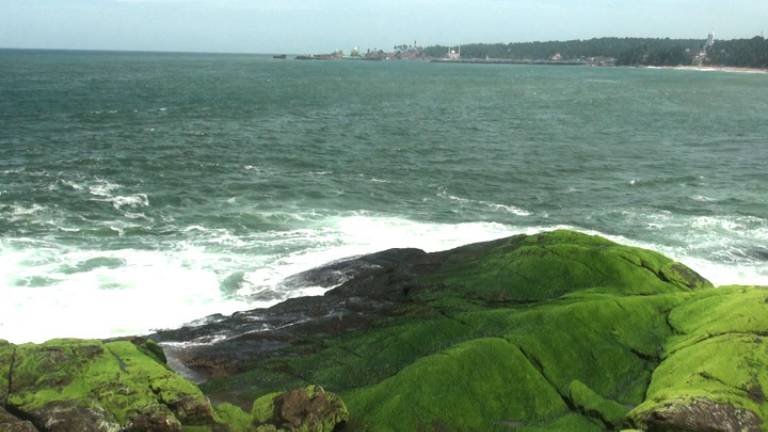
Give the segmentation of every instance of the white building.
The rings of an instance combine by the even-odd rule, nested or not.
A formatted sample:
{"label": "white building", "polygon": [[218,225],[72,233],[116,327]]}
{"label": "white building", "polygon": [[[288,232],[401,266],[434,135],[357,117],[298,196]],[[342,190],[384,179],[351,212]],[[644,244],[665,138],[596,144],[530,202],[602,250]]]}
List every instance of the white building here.
{"label": "white building", "polygon": [[450,60],[459,60],[461,57],[461,48],[459,45],[458,50],[458,51],[454,49],[450,49],[448,53],[447,54],[447,59]]}

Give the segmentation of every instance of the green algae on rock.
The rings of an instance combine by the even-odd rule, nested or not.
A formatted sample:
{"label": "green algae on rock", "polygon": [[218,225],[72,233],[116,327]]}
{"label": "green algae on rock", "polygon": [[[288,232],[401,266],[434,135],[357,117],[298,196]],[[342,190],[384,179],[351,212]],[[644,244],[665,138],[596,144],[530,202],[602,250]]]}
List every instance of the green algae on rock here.
{"label": "green algae on rock", "polygon": [[163,364],[144,354],[140,348],[128,341],[108,342],[72,340],[55,340],[39,345],[20,345],[15,347],[11,364],[9,389],[6,406],[35,424],[39,429],[68,431],[83,430],[179,430],[184,426],[207,425],[214,424],[213,411],[209,401],[196,386],[177,375]]}
{"label": "green algae on rock", "polygon": [[[202,388],[219,398],[237,401],[314,382],[340,394],[350,408],[351,424],[357,430],[385,431],[408,430],[611,430],[635,427],[653,427],[642,414],[654,410],[648,398],[672,348],[693,339],[682,335],[680,327],[689,326],[694,339],[716,331],[704,326],[715,303],[707,298],[731,290],[740,294],[720,306],[730,326],[768,330],[768,324],[760,318],[748,319],[753,301],[738,296],[761,298],[760,288],[730,288],[720,291],[687,267],[654,252],[616,244],[605,239],[572,232],[560,231],[532,236],[520,236],[423,256],[408,250],[410,266],[399,262],[357,277],[371,287],[371,294],[395,303],[381,320],[361,328],[344,329],[344,315],[338,315],[335,328],[324,324],[316,333],[304,323],[302,336],[237,375],[209,380]],[[366,294],[353,280],[326,295],[334,296],[336,292]],[[761,423],[764,414],[750,401],[733,405],[756,415]],[[716,428],[728,424],[720,417],[708,419]],[[677,314],[688,317],[689,323],[675,323]],[[739,418],[754,419],[748,412]],[[755,364],[768,365],[762,358]]]}
{"label": "green algae on rock", "polygon": [[[152,341],[54,341],[41,345],[0,345],[0,396],[9,412],[39,426],[67,415],[110,426],[83,430],[163,430],[256,432],[356,430],[365,431],[573,431],[630,430],[708,432],[713,431],[767,431],[768,407],[765,396],[768,374],[768,291],[759,287],[715,287],[692,270],[657,253],[574,232],[558,231],[531,236],[520,236],[429,254],[416,250],[394,250],[356,259],[353,269],[337,263],[328,269],[352,278],[323,296],[295,299],[269,309],[244,312],[203,325],[152,336],[161,341],[189,342],[215,334],[228,336],[208,345],[194,344],[186,351],[170,350],[167,354],[210,377],[200,389],[168,370],[162,350]],[[311,276],[321,280],[329,276],[321,270]],[[203,393],[220,403],[214,407]]]}
{"label": "green algae on rock", "polygon": [[255,401],[252,410],[252,422],[257,432],[333,432],[338,425],[342,425],[349,420],[349,413],[343,401],[337,396],[327,392],[320,387],[311,385],[304,388],[296,389],[283,393],[275,393],[263,396]]}
{"label": "green algae on rock", "polygon": [[3,398],[0,407],[0,432],[46,431],[51,432],[173,431],[200,432],[245,432],[288,431],[327,432],[348,419],[348,412],[339,397],[314,386],[276,395],[269,400],[270,418],[254,418],[237,407],[227,404],[214,407],[206,396],[193,384],[175,373],[164,364],[162,352],[154,342],[136,338],[129,341],[53,340],[40,345],[28,344],[17,346],[5,343],[0,346],[0,364],[3,374]]}

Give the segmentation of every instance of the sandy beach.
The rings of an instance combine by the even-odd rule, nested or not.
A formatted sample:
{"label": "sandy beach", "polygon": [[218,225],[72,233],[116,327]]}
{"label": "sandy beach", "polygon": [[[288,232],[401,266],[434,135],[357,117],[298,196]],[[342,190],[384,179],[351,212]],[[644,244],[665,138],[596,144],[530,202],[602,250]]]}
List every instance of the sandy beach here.
{"label": "sandy beach", "polygon": [[728,66],[647,66],[646,69],[664,69],[688,71],[709,72],[720,72],[737,73],[760,74],[768,73],[768,69],[764,68],[733,67]]}

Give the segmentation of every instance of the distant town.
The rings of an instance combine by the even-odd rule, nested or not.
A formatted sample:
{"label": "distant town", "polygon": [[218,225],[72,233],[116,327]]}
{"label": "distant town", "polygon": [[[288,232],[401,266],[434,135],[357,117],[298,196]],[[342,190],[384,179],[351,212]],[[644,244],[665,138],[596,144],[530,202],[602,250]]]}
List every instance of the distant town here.
{"label": "distant town", "polygon": [[[353,48],[346,53],[342,50],[324,54],[311,54],[294,56],[295,60],[319,60],[323,61],[346,60],[375,61],[426,61],[440,63],[573,65],[600,66],[706,66],[711,65],[756,68],[768,68],[768,40],[761,35],[751,39],[717,40],[714,33],[709,33],[706,38],[698,39],[643,38],[597,38],[586,40],[485,44],[481,43],[446,46],[439,45],[424,47],[417,43],[396,45],[390,50]],[[287,55],[274,55],[274,59],[289,59]]]}
{"label": "distant town", "polygon": [[[546,59],[517,59],[491,58],[487,56],[483,58],[463,57],[461,51],[463,46],[448,47],[442,55],[437,55],[428,48],[421,47],[415,42],[411,44],[396,45],[391,52],[379,49],[369,49],[363,52],[357,47],[350,50],[348,54],[341,50],[326,54],[295,55],[295,60],[347,60],[380,61],[400,60],[413,61],[427,61],[439,63],[445,62],[458,63],[485,63],[508,64],[540,64],[573,65],[591,64],[604,66],[613,65],[613,58],[564,59],[560,53],[556,53]],[[287,59],[288,55],[275,55],[274,59]]]}
{"label": "distant town", "polygon": [[[351,49],[347,55],[342,49],[329,54],[321,54],[301,55],[294,57],[298,60],[363,60],[374,61],[397,60],[430,60],[431,58],[426,52],[424,48],[420,46],[414,41],[413,45],[405,44],[396,46],[390,51],[386,51],[379,49],[369,49],[363,52],[357,47]],[[283,59],[288,57],[284,55],[274,56]]]}

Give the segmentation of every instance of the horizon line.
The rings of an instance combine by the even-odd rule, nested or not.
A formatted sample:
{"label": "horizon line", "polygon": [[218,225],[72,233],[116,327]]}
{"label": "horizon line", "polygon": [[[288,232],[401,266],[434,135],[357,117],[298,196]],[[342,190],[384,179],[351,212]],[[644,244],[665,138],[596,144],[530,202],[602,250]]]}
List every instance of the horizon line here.
{"label": "horizon line", "polygon": [[[125,53],[146,54],[195,54],[218,55],[297,55],[305,55],[310,53],[267,52],[225,51],[204,51],[170,50],[136,49],[104,48],[57,48],[46,47],[8,47],[0,46],[0,50],[7,51],[56,51],[79,52]],[[441,43],[426,45],[423,47],[454,47],[470,45],[484,45],[540,43],[568,42],[579,41],[586,41],[598,39],[631,39],[682,40],[701,40],[705,42],[706,38],[693,38],[649,36],[600,36],[598,37],[567,39],[533,40],[529,41],[499,42],[474,42],[444,45]],[[757,34],[749,38],[716,39],[720,41],[747,40],[760,37],[765,38],[764,35]],[[336,50],[327,51],[330,53]]]}

